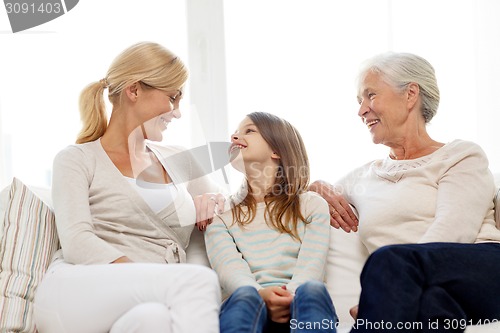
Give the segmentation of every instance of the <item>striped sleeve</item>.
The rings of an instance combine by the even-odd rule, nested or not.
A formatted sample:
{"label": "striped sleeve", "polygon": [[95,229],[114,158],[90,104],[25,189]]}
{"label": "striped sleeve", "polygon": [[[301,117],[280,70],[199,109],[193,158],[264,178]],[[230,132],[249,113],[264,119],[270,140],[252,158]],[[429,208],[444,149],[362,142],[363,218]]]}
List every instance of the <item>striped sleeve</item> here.
{"label": "striped sleeve", "polygon": [[250,269],[248,263],[244,260],[242,255],[239,251],[233,238],[225,222],[231,223],[231,212],[229,211],[218,217],[214,218],[213,222],[208,227],[205,233],[205,240],[208,258],[212,267],[216,272],[219,277],[219,280],[224,293],[231,294],[238,288],[242,286],[254,286],[257,290],[261,289]]}
{"label": "striped sleeve", "polygon": [[293,292],[303,283],[307,281],[314,280],[323,281],[330,238],[330,234],[329,211],[327,202],[321,197],[315,193],[309,192],[302,196],[301,206],[304,217],[310,222],[304,226],[304,232],[301,236],[302,242],[298,255],[292,279],[287,286],[287,290]]}

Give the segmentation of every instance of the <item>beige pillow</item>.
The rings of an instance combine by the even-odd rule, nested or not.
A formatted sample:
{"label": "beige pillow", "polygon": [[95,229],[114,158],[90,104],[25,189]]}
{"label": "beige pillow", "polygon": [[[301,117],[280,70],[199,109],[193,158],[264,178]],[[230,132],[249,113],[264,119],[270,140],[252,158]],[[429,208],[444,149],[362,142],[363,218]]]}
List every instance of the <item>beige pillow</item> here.
{"label": "beige pillow", "polygon": [[59,247],[59,241],[57,236],[53,213],[47,205],[25,185],[15,177],[11,185],[2,226],[3,234],[0,241],[0,332],[36,332],[32,313],[34,296],[37,287],[50,263],[52,256]]}

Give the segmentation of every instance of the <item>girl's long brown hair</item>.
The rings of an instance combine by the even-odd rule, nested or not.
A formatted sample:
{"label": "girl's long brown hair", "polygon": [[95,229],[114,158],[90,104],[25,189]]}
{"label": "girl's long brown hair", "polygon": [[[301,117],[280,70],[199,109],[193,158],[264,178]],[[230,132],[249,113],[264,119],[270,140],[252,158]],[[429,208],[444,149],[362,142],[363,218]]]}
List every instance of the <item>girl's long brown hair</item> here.
{"label": "girl's long brown hair", "polygon": [[[289,233],[293,238],[300,240],[297,229],[298,222],[309,223],[302,214],[300,208],[300,194],[307,190],[309,183],[310,176],[308,156],[302,139],[298,131],[287,121],[269,113],[261,112],[254,112],[246,116],[255,124],[264,139],[275,153],[280,156],[280,162],[274,184],[269,190],[264,199],[266,205],[265,218],[277,231]],[[248,224],[253,220],[256,214],[256,202],[253,196],[251,186],[246,182],[247,194],[237,202],[233,200],[231,203],[233,220],[240,225]]]}

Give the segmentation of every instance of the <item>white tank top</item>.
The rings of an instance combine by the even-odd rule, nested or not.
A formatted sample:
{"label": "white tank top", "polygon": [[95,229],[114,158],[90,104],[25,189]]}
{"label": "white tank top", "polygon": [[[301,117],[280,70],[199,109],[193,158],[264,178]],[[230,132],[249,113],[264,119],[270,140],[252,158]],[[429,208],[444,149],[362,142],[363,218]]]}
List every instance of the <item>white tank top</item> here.
{"label": "white tank top", "polygon": [[172,183],[167,184],[153,183],[135,179],[129,177],[125,177],[129,183],[138,193],[145,201],[155,213],[157,213],[169,206],[172,202],[173,203],[177,195],[178,191],[174,184]]}

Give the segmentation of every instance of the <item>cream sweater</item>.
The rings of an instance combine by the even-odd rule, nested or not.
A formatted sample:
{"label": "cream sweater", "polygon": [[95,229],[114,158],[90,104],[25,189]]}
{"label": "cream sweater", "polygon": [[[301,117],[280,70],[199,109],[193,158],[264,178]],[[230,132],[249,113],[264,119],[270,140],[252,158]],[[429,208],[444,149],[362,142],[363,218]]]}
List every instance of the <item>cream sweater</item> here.
{"label": "cream sweater", "polygon": [[329,244],[330,227],[328,206],[325,200],[315,193],[308,192],[301,195],[300,199],[302,215],[311,223],[306,224],[300,223],[298,229],[301,242],[294,239],[287,233],[281,233],[268,225],[264,219],[265,203],[258,203],[256,217],[251,223],[242,227],[232,222],[232,215],[230,210],[226,211],[212,222],[207,229],[205,236],[208,257],[213,268],[218,274],[224,297],[230,296],[240,286],[253,286],[257,289],[269,286],[286,286],[289,291],[294,292],[299,285],[309,280],[323,280],[324,271]]}
{"label": "cream sweater", "polygon": [[195,221],[195,210],[192,196],[218,190],[206,177],[198,177],[204,173],[190,157],[190,155],[178,148],[148,144],[166,169],[178,190],[178,194],[172,204],[156,214],[138,193],[127,181],[111,161],[101,145],[100,140],[93,142],[70,146],[61,151],[54,160],[52,190],[53,202],[57,228],[63,252],[56,257],[64,257],[65,261],[75,264],[107,264],[122,256],[126,256],[137,262],[177,263],[185,261],[185,253]]}
{"label": "cream sweater", "polygon": [[408,243],[445,242],[474,243],[479,242],[500,242],[500,231],[495,226],[493,206],[495,191],[493,177],[488,168],[488,160],[482,149],[475,143],[460,140],[456,140],[447,144],[433,153],[418,159],[397,161],[389,158],[374,161],[355,170],[336,183],[336,189],[342,192],[350,203],[355,207],[359,215],[359,229],[360,237],[370,253],[384,245]]}

